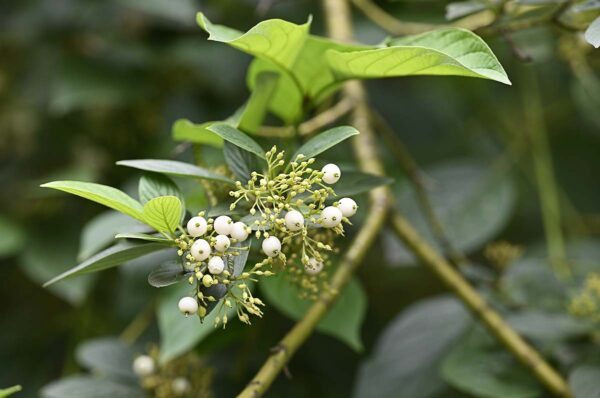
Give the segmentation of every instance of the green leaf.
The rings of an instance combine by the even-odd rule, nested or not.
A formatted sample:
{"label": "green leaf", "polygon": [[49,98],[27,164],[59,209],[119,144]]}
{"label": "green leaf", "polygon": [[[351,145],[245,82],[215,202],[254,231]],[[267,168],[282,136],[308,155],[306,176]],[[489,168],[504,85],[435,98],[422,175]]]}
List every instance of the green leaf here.
{"label": "green leaf", "polygon": [[[423,173],[427,192],[436,215],[443,226],[447,236],[455,248],[467,253],[471,252],[481,247],[502,230],[509,220],[516,202],[516,191],[511,176],[501,171],[497,171],[479,162],[464,159],[441,163],[425,169]],[[399,208],[425,239],[438,250],[443,250],[432,233],[419,201],[409,181],[404,182],[394,187]],[[389,256],[390,263],[411,264],[415,262],[414,256],[400,243],[398,247],[390,246]],[[340,180],[344,179],[344,174]]]}
{"label": "green leaf", "polygon": [[170,246],[175,246],[174,240],[158,235],[152,235],[141,233],[136,233],[126,232],[124,233],[120,233],[114,236],[115,239],[125,239],[140,240],[150,242],[155,242]]}
{"label": "green leaf", "polygon": [[44,288],[66,278],[107,269],[158,250],[164,249],[164,245],[156,243],[139,244],[125,243],[120,243],[104,250],[78,265],[53,278],[44,284]]}
{"label": "green leaf", "polygon": [[469,336],[453,348],[442,364],[442,372],[444,380],[456,388],[477,397],[490,398],[535,398],[544,396],[540,386],[527,370],[517,363],[513,356],[502,347],[497,346],[493,337],[482,329],[476,328]]}
{"label": "green leaf", "polygon": [[175,196],[162,196],[151,200],[144,205],[143,214],[145,222],[160,232],[164,232],[173,234],[179,224],[182,217],[182,208],[181,201]]}
{"label": "green leaf", "polygon": [[585,38],[590,44],[596,48],[600,48],[600,15],[589,25],[585,32]]}
{"label": "green leaf", "polygon": [[51,383],[43,387],[40,393],[40,398],[100,398],[142,398],[146,396],[144,392],[139,388],[128,386],[111,381],[87,376],[71,376]]}
{"label": "green leaf", "polygon": [[278,19],[262,21],[245,33],[220,25],[212,24],[203,13],[197,13],[197,22],[202,29],[209,33],[209,40],[222,42],[256,57],[266,59],[284,68],[289,68],[293,64],[307,37],[310,25],[310,19],[306,24],[299,25]]}
{"label": "green leaf", "polygon": [[574,398],[598,398],[600,390],[600,365],[582,365],[575,368],[569,375],[568,381],[572,391]]}
{"label": "green leaf", "polygon": [[261,159],[265,159],[265,152],[256,141],[255,141],[246,134],[228,124],[222,123],[218,123],[209,127],[209,130],[215,133],[227,141],[239,147],[256,155]]}
{"label": "green leaf", "polygon": [[[157,312],[157,316],[160,335],[160,362],[165,363],[187,352],[197,345],[203,339],[215,330],[214,321],[217,315],[217,311],[213,311],[206,316],[202,323],[198,316],[184,317],[177,309],[178,302],[183,296],[195,296],[194,287],[187,284],[178,284],[178,285],[166,288],[164,294],[160,297]],[[235,318],[235,309],[228,309],[227,314],[230,319]]]}
{"label": "green leaf", "polygon": [[208,129],[208,127],[217,122],[216,121],[212,121],[199,124],[195,124],[186,119],[179,119],[172,125],[172,136],[175,141],[188,141],[199,144],[204,144],[219,148],[223,147],[223,139]]}
{"label": "green leaf", "polygon": [[140,202],[144,204],[155,198],[162,196],[174,196],[180,199],[183,208],[185,208],[184,204],[184,198],[176,184],[168,177],[164,175],[155,173],[145,173],[140,179],[138,187],[138,191]]}
{"label": "green leaf", "polygon": [[169,160],[145,159],[141,159],[137,160],[123,160],[116,163],[118,165],[154,172],[181,177],[205,179],[228,183],[233,185],[234,181],[224,176],[188,163]]}
{"label": "green leaf", "polygon": [[421,75],[448,75],[484,78],[510,85],[510,81],[501,65],[486,43],[474,33],[463,29],[453,28],[447,28],[390,41],[390,47],[377,49],[348,52],[342,52],[331,50],[327,51],[327,59],[337,78],[343,80],[357,78],[361,79]]}
{"label": "green leaf", "polygon": [[359,171],[349,171],[343,170],[340,179],[336,184],[332,186],[338,198],[360,194],[371,190],[379,186],[388,185],[394,182],[392,178],[370,174]]}
{"label": "green leaf", "polygon": [[564,313],[553,313],[536,310],[526,310],[519,313],[511,314],[506,317],[507,322],[521,335],[533,340],[554,344],[561,341],[584,336],[593,330],[593,325]]}
{"label": "green leaf", "polygon": [[95,374],[99,374],[109,376],[132,378],[137,378],[132,369],[134,352],[132,348],[126,345],[119,339],[112,337],[105,337],[88,340],[78,346],[75,353],[78,363]]}
{"label": "green leaf", "polygon": [[290,159],[295,160],[298,155],[302,154],[307,158],[313,158],[352,136],[359,134],[359,131],[352,127],[348,126],[340,126],[328,130],[313,137],[299,148]]}
{"label": "green leaf", "polygon": [[117,189],[112,187],[94,183],[71,181],[56,181],[41,185],[42,187],[55,189],[76,195],[101,204],[134,218],[140,221],[144,222],[142,213],[143,209],[141,204],[123,192]]}
{"label": "green leaf", "polygon": [[159,288],[168,286],[185,280],[190,273],[183,270],[181,262],[177,261],[168,261],[152,271],[148,276],[148,282],[151,286]]}
{"label": "green leaf", "polygon": [[223,151],[225,161],[231,171],[238,180],[245,182],[251,179],[251,172],[259,170],[259,168],[256,156],[252,153],[244,150],[226,141]]}
{"label": "green leaf", "polygon": [[251,133],[256,132],[261,126],[269,108],[269,105],[276,90],[280,74],[267,71],[261,73],[256,77],[256,81],[250,97],[246,104],[238,124],[239,129]]}
{"label": "green leaf", "polygon": [[[360,284],[356,280],[352,280],[340,294],[331,308],[317,326],[316,329],[339,339],[357,351],[361,351],[363,347],[360,337],[360,331],[366,310],[366,296]],[[298,297],[298,291],[290,285],[283,273],[275,276],[264,278],[259,284],[262,291],[269,303],[291,319],[298,320],[303,316],[312,303],[308,300],[303,300]]]}
{"label": "green leaf", "polygon": [[11,221],[7,218],[1,215],[0,216],[0,258],[9,256],[19,252],[25,243],[25,232],[21,226]]}
{"label": "green leaf", "polygon": [[439,376],[437,365],[441,359],[462,334],[471,322],[470,314],[459,301],[449,296],[440,296],[413,304],[389,323],[378,339],[371,357],[361,365],[353,396],[357,398],[376,398],[399,397],[422,398],[435,396],[446,387]]}
{"label": "green leaf", "polygon": [[317,36],[308,36],[294,64],[290,70],[284,69],[264,59],[255,59],[251,64],[248,70],[247,77],[248,86],[252,89],[257,86],[257,78],[261,72],[270,71],[281,74],[270,105],[271,111],[289,125],[299,120],[302,116],[307,100],[314,107],[327,98],[340,87],[325,60],[326,50],[351,51],[370,48],[366,46],[344,43],[339,43]]}
{"label": "green leaf", "polygon": [[177,0],[174,2],[171,0],[118,0],[117,2],[136,10],[157,18],[169,20],[177,24],[177,26],[185,25],[189,26],[194,24],[193,15],[197,8],[197,4],[192,0]]}
{"label": "green leaf", "polygon": [[115,211],[109,210],[98,215],[86,223],[81,234],[79,251],[77,257],[78,261],[83,261],[104,248],[114,241],[116,234],[125,230],[133,232],[149,230],[147,226],[121,213]]}

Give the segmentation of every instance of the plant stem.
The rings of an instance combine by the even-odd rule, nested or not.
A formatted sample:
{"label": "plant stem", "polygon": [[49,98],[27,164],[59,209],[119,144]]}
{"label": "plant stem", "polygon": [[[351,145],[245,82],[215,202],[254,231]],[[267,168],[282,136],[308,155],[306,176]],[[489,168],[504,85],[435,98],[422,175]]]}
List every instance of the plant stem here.
{"label": "plant stem", "polygon": [[151,303],[130,322],[121,334],[119,338],[126,344],[130,345],[134,343],[138,339],[151,323],[154,316],[154,303]]}
{"label": "plant stem", "polygon": [[22,389],[21,385],[17,385],[4,389],[0,389],[0,398],[4,398],[9,396],[17,392],[20,392]]}
{"label": "plant stem", "polygon": [[[250,383],[238,396],[242,398],[258,397],[263,395],[297,350],[311,334],[333,303],[337,296],[350,280],[356,267],[360,264],[386,220],[389,199],[387,188],[381,187],[370,191],[370,206],[365,223],[352,243],[333,276],[331,282],[332,292],[326,291],[322,292],[319,298],[281,341]],[[366,96],[362,83],[354,81],[346,83],[344,90],[345,97],[349,98],[355,106],[353,114],[353,125],[362,133],[353,138],[353,145],[361,171],[377,174],[384,174],[377,152],[375,138],[369,122],[369,112],[365,101]],[[346,41],[351,35],[349,10],[344,0],[325,0],[324,4],[328,18],[328,25],[332,38]]]}
{"label": "plant stem", "polygon": [[537,184],[550,263],[557,275],[562,278],[568,278],[572,275],[566,259],[566,250],[561,225],[561,217],[556,184],[547,133],[544,121],[543,110],[539,94],[539,88],[537,84],[537,77],[533,71],[527,80],[529,83],[524,91],[524,103],[527,107],[526,118],[526,125],[530,136],[533,155],[534,168]]}
{"label": "plant stem", "polygon": [[439,255],[422,239],[414,228],[399,214],[395,213],[392,218],[392,224],[396,233],[420,260],[427,266],[454,291],[457,295],[504,345],[551,391],[558,396],[567,398],[572,396],[567,384],[560,374],[553,369],[541,356],[537,351],[509,326],[497,312],[493,310],[483,298],[444,258]]}

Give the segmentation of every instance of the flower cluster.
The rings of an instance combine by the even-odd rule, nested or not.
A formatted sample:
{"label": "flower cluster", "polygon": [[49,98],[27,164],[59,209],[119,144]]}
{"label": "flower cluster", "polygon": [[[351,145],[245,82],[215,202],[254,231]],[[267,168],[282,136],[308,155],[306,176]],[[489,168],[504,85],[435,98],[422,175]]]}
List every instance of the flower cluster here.
{"label": "flower cluster", "polygon": [[582,290],[572,298],[569,307],[569,311],[576,316],[589,319],[595,322],[600,322],[600,275],[593,273],[587,276]]}
{"label": "flower cluster", "polygon": [[[184,257],[184,268],[191,273],[189,282],[196,285],[196,297],[183,297],[178,306],[185,315],[198,313],[202,318],[220,301],[215,324],[225,326],[228,321],[226,310],[235,306],[238,318],[243,322],[250,323],[249,315],[261,316],[263,303],[260,299],[253,296],[249,286],[257,277],[274,275],[274,271],[284,271],[292,282],[301,287],[301,297],[315,298],[320,288],[327,287],[327,277],[323,270],[329,263],[330,254],[335,251],[333,241],[336,236],[344,234],[343,223],[350,223],[349,218],[357,212],[357,205],[352,198],[344,198],[334,201],[335,193],[331,186],[341,178],[341,171],[336,164],[327,164],[319,170],[312,167],[315,162],[313,158],[307,159],[301,154],[297,155],[288,164],[284,159],[284,152],[274,147],[264,155],[268,164],[265,173],[253,172],[246,184],[236,181],[236,189],[228,193],[234,200],[229,209],[249,213],[236,222],[227,215],[206,219],[204,211],[190,219],[187,225],[187,233],[182,234],[177,240],[180,256]],[[245,245],[251,234],[262,240],[261,247],[265,257],[246,272],[242,270],[251,244]],[[236,266],[238,258],[245,259]]]}
{"label": "flower cluster", "polygon": [[157,359],[159,356],[158,348],[152,347],[149,354],[140,355],[135,358],[132,365],[133,371],[139,378],[141,387],[148,392],[151,397],[160,398],[171,398],[175,397],[188,398],[210,398],[214,396],[211,390],[213,375],[213,369],[207,366],[199,357],[194,354],[188,354],[162,365]]}

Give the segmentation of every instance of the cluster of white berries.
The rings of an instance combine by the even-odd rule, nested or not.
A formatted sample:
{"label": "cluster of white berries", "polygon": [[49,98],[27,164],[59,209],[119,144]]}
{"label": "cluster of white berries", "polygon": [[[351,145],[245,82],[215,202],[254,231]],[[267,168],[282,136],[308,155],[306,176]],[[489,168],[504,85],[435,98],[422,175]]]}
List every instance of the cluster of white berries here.
{"label": "cluster of white berries", "polygon": [[[195,296],[180,298],[179,309],[185,316],[196,314],[205,317],[211,302],[221,301],[226,308],[236,304],[238,318],[249,324],[248,314],[262,316],[259,306],[264,304],[257,298],[253,297],[246,281],[258,276],[271,276],[273,267],[296,269],[292,263],[299,260],[303,267],[305,278],[300,285],[313,290],[318,289],[316,279],[323,270],[328,258],[327,252],[333,251],[333,237],[344,233],[342,222],[350,223],[349,218],[357,212],[356,202],[350,198],[343,198],[331,203],[335,193],[330,186],[338,182],[342,173],[336,164],[327,164],[318,171],[310,166],[316,161],[299,155],[291,162],[285,166],[284,154],[273,147],[266,155],[268,167],[264,174],[253,172],[247,184],[236,182],[236,190],[229,192],[235,200],[230,207],[231,211],[243,206],[249,214],[237,222],[227,215],[206,219],[203,211],[188,221],[187,232],[175,241],[180,246],[179,254],[184,257],[184,268],[190,273],[189,282],[197,286]],[[257,239],[262,239],[261,248],[266,257],[246,272],[238,271],[239,275],[235,275],[228,261],[239,255],[239,250],[249,250],[234,244],[245,242],[253,231]],[[226,325],[228,316],[219,312],[215,323]],[[224,286],[224,296],[213,296],[214,289],[217,285]],[[232,293],[233,288],[241,289],[242,295]],[[219,311],[224,308],[220,304]]]}

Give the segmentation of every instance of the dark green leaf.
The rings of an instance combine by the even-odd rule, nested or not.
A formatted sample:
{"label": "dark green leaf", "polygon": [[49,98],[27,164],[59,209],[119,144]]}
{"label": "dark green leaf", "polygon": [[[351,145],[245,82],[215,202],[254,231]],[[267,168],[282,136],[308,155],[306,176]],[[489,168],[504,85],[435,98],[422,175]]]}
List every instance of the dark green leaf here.
{"label": "dark green leaf", "polygon": [[159,235],[152,235],[141,233],[132,233],[126,232],[128,233],[120,233],[113,237],[116,239],[125,239],[140,240],[150,242],[154,242],[161,243],[165,245],[174,246],[175,244],[173,240],[164,237]]}
{"label": "dark green leaf", "polygon": [[391,321],[379,338],[370,358],[361,366],[354,393],[354,398],[375,398],[402,397],[421,398],[432,397],[444,389],[444,384],[439,375],[437,365],[444,355],[463,333],[471,322],[469,314],[462,304],[454,298],[447,296],[443,296],[415,303]]}
{"label": "dark green leaf", "polygon": [[358,130],[349,126],[340,126],[328,130],[314,137],[300,147],[291,158],[293,162],[299,154],[303,154],[307,158],[313,158],[332,147],[354,135],[359,134]]}
{"label": "dark green leaf", "polygon": [[252,237],[250,237],[244,242],[239,242],[235,243],[232,247],[247,247],[247,250],[241,250],[239,255],[234,257],[233,262],[233,269],[232,276],[239,276],[243,271],[245,267],[253,241]]}
{"label": "dark green leaf", "polygon": [[180,199],[183,208],[185,208],[184,203],[184,198],[176,184],[168,177],[164,175],[155,173],[145,173],[140,179],[138,187],[139,201],[144,204],[153,199],[162,196],[174,196]]}
{"label": "dark green leaf", "polygon": [[45,386],[40,392],[40,398],[122,398],[145,398],[145,393],[140,389],[116,383],[112,381],[86,376],[71,376],[51,383]]}
{"label": "dark green leaf", "polygon": [[145,221],[142,214],[143,208],[141,204],[123,192],[115,188],[99,184],[85,182],[71,181],[57,181],[40,185],[43,187],[55,189],[76,195],[97,202],[143,222]]}
{"label": "dark green leaf", "polygon": [[593,330],[593,326],[589,324],[564,313],[554,313],[532,310],[528,310],[515,314],[510,314],[507,318],[508,323],[519,333],[528,338],[538,341],[547,342],[551,344],[564,340],[581,337]]}
{"label": "dark green leaf", "polygon": [[168,286],[185,280],[190,273],[183,270],[181,262],[177,261],[170,261],[161,265],[156,269],[151,272],[148,276],[148,282],[151,286],[159,288]]}
{"label": "dark green leaf", "polygon": [[130,167],[142,170],[160,173],[181,177],[205,179],[234,184],[234,182],[228,178],[221,175],[194,165],[182,162],[169,160],[145,159],[138,160],[127,160],[119,161],[115,164],[123,166]]}
{"label": "dark green leaf", "polygon": [[487,331],[477,328],[464,340],[454,347],[450,353],[444,360],[442,367],[442,373],[445,381],[454,387],[477,397],[490,398],[533,398],[542,397],[543,393],[540,386],[529,372],[516,362],[512,354],[503,347],[496,346],[494,338],[488,335]]}
{"label": "dark green leaf", "polygon": [[[357,351],[363,350],[360,336],[360,332],[366,309],[366,296],[360,284],[356,280],[352,280],[340,294],[333,306],[322,319],[317,326],[317,330],[337,338],[344,342]],[[262,279],[259,285],[269,303],[283,313],[293,319],[298,320],[303,316],[312,303],[308,300],[303,300],[298,297],[298,291],[290,285],[283,274]]]}
{"label": "dark green leaf", "polygon": [[0,216],[0,258],[8,256],[17,253],[25,243],[25,233],[21,227],[3,216]]}
{"label": "dark green leaf", "polygon": [[256,156],[252,153],[244,150],[226,141],[223,151],[226,163],[236,178],[243,182],[245,182],[251,179],[251,172],[259,170],[259,168]]}
{"label": "dark green leaf", "polygon": [[[177,306],[180,299],[185,296],[195,296],[195,287],[185,283],[166,288],[164,294],[160,298],[157,310],[157,316],[160,335],[160,360],[164,363],[181,355],[189,351],[204,338],[215,330],[214,321],[217,315],[217,311],[213,311],[207,315],[202,323],[197,316],[186,317],[182,315]],[[235,309],[229,309],[227,313],[230,319],[235,318]]]}
{"label": "dark green leaf", "polygon": [[107,269],[158,250],[164,249],[164,245],[157,243],[138,244],[126,243],[121,243],[110,247],[97,254],[80,264],[60,274],[44,284],[44,287],[48,286],[66,278]]}
{"label": "dark green leaf", "polygon": [[265,159],[265,151],[260,146],[260,145],[246,134],[228,124],[222,123],[216,123],[207,128],[218,135],[225,140],[239,147],[256,155],[261,159]]}

